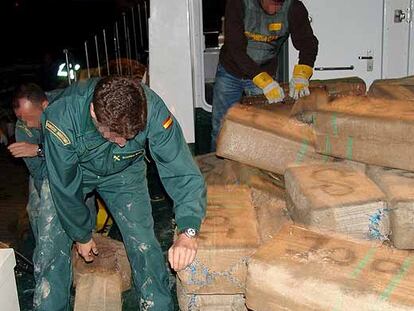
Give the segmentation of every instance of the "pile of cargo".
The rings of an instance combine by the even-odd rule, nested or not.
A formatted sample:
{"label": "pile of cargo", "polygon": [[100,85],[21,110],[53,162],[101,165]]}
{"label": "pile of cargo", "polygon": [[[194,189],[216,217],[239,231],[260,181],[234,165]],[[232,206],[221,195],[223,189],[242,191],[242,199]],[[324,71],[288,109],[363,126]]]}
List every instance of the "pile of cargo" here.
{"label": "pile of cargo", "polygon": [[376,81],[366,94],[365,86],[361,80],[354,78],[341,80],[312,82],[312,95],[293,104],[267,105],[263,97],[245,98],[228,111],[218,139],[217,153],[200,156],[197,160],[208,186],[208,205],[206,218],[201,228],[198,254],[193,264],[177,274],[177,292],[181,310],[218,311],[331,310],[414,310],[414,231],[414,79],[410,77],[405,79]]}

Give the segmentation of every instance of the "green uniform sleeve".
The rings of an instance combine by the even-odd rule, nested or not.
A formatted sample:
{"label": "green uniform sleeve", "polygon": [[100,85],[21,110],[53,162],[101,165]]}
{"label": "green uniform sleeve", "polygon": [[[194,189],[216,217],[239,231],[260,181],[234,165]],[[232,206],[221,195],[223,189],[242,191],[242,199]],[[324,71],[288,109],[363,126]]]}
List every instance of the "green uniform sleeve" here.
{"label": "green uniform sleeve", "polygon": [[[29,129],[22,121],[18,120],[15,127],[15,132],[16,142],[25,142],[38,145],[37,144],[41,143],[40,138],[40,131],[33,129]],[[46,165],[44,159],[40,157],[34,156],[36,157],[24,157],[23,159],[28,169],[31,176],[36,180],[42,180],[46,175]]]}
{"label": "green uniform sleeve", "polygon": [[51,120],[44,120],[45,154],[51,192],[62,226],[71,239],[77,242],[86,243],[91,239],[92,229],[92,221],[90,213],[84,202],[82,187],[82,174],[77,155],[72,146],[71,142],[72,138],[68,136],[68,132],[58,128]]}
{"label": "green uniform sleeve", "polygon": [[166,190],[174,202],[175,217],[178,229],[193,228],[199,230],[201,222],[205,215],[206,203],[206,189],[204,179],[195,163],[183,136],[180,126],[163,102],[156,94],[152,92],[146,96],[149,102],[148,129],[148,135],[150,151],[152,156],[156,162],[159,174],[162,182]]}

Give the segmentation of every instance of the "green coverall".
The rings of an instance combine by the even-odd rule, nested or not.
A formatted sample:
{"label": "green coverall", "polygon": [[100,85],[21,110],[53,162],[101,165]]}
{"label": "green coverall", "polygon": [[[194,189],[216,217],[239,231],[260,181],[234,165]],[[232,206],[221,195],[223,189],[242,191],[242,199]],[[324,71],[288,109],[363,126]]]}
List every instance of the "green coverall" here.
{"label": "green coverall", "polygon": [[[30,173],[29,186],[29,197],[27,208],[29,219],[35,239],[35,248],[33,257],[34,267],[35,287],[33,305],[35,311],[69,310],[70,292],[72,277],[72,271],[70,261],[72,241],[63,229],[56,213],[56,209],[52,200],[46,172],[46,166],[44,158],[37,157],[31,157],[23,158]],[[18,120],[16,124],[16,129],[15,133],[17,142],[26,142],[34,144],[44,143],[41,130],[27,127],[22,121]]]}
{"label": "green coverall", "polygon": [[152,310],[167,311],[173,309],[168,283],[168,276],[162,252],[154,233],[151,207],[146,178],[146,165],[144,161],[145,145],[147,140],[164,186],[174,202],[175,218],[179,230],[189,227],[199,229],[201,221],[205,214],[206,202],[206,192],[204,180],[190,153],[182,134],[180,127],[159,96],[143,84],[147,102],[147,124],[145,130],[139,133],[122,148],[104,139],[93,124],[90,112],[90,105],[97,78],[73,84],[64,91],[54,104],[46,109],[43,120],[47,169],[53,198],[63,227],[72,240],[85,243],[91,240],[92,220],[83,200],[85,195],[95,189],[104,200],[121,232],[131,266],[135,285],[140,297],[139,305],[141,310]]}

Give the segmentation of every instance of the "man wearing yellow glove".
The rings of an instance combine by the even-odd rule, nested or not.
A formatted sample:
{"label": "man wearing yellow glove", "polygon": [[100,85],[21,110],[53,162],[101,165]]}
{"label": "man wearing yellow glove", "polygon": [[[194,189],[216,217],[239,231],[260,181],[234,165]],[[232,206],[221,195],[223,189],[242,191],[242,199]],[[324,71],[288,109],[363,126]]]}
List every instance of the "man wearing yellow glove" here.
{"label": "man wearing yellow glove", "polygon": [[213,100],[212,131],[212,148],[214,152],[216,145],[216,139],[220,129],[222,120],[227,111],[232,105],[240,100],[243,94],[250,95],[264,94],[271,104],[280,102],[284,100],[285,94],[276,80],[278,56],[282,46],[290,35],[294,46],[299,52],[299,61],[295,68],[290,85],[290,96],[297,98],[309,94],[308,83],[316,57],[318,49],[318,40],[314,35],[309,22],[308,13],[302,2],[298,0],[227,0],[225,15],[225,41],[220,53],[220,57],[215,80]]}

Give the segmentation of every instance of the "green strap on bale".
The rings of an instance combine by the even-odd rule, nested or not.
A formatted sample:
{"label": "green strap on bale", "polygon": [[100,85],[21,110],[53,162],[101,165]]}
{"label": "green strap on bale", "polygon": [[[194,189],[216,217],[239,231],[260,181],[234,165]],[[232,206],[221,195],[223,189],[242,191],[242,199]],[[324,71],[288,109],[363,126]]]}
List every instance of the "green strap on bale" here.
{"label": "green strap on bale", "polygon": [[409,256],[411,257],[406,258],[402,264],[399,270],[393,277],[385,289],[380,296],[380,300],[388,300],[391,295],[395,289],[401,282],[404,278],[409,269],[413,263],[414,259],[414,256]]}
{"label": "green strap on bale", "polygon": [[325,144],[325,150],[323,160],[325,163],[328,162],[329,158],[329,154],[330,156],[332,152],[332,145],[330,140],[330,136],[328,135],[326,135]]}
{"label": "green strap on bale", "polygon": [[348,160],[352,160],[353,156],[353,138],[352,136],[348,136],[346,152],[346,157]]}
{"label": "green strap on bale", "polygon": [[337,119],[336,113],[334,113],[332,114],[332,118],[331,120],[333,132],[333,136],[338,136],[338,132]]}
{"label": "green strap on bale", "polygon": [[[324,158],[324,162],[327,162],[329,158],[328,156],[330,155],[331,157],[333,154],[332,148],[333,149],[331,141],[330,135],[326,135],[325,142]],[[346,159],[351,160],[353,159],[353,141],[354,141],[352,136],[348,136],[347,142],[346,145],[346,156],[345,154]],[[298,154],[301,152],[300,150]]]}
{"label": "green strap on bale", "polygon": [[302,142],[300,149],[297,153],[296,155],[296,159],[295,163],[298,164],[302,163],[307,152],[309,144],[309,141],[306,139],[305,138]]}

